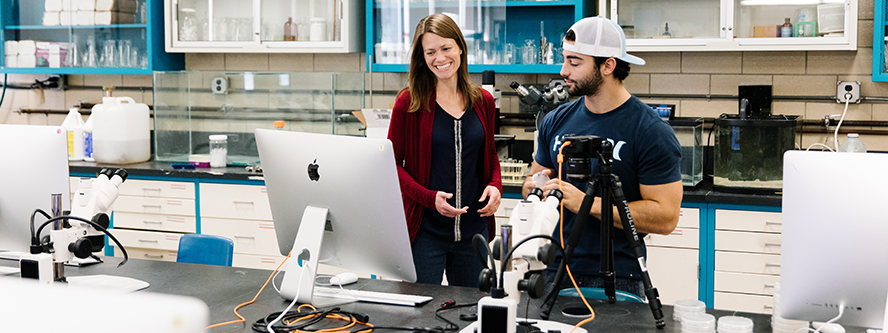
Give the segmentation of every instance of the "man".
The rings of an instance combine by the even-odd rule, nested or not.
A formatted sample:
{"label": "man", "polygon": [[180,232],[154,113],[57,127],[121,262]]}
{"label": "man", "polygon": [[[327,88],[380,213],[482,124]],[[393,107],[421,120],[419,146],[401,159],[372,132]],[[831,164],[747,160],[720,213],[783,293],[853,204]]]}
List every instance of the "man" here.
{"label": "man", "polygon": [[[644,60],[626,53],[624,33],[613,21],[600,17],[589,17],[576,22],[568,31],[563,42],[564,63],[561,72],[572,96],[581,96],[574,101],[564,105],[546,115],[539,128],[537,152],[522,189],[525,198],[534,185],[530,177],[540,171],[551,178],[542,189],[547,194],[551,189],[562,187],[564,192],[563,230],[565,243],[585,194],[587,182],[559,181],[557,156],[566,134],[598,136],[613,143],[613,172],[619,177],[639,238],[648,233],[669,235],[677,225],[683,191],[680,172],[680,146],[670,126],[649,107],[628,92],[622,82],[628,76],[629,64],[644,65]],[[602,208],[600,198],[596,198],[579,244],[573,252],[569,266],[580,287],[603,287],[603,281],[600,275],[600,220]],[[640,266],[628,245],[619,216],[614,208],[605,208],[614,214],[614,226],[618,228],[613,234],[616,289],[626,291],[644,297]],[[546,279],[549,283],[554,278],[556,265],[546,270]],[[597,159],[592,159],[592,173],[597,175],[598,167]],[[572,286],[566,276],[559,289]],[[558,240],[560,232],[557,227],[553,234]]]}

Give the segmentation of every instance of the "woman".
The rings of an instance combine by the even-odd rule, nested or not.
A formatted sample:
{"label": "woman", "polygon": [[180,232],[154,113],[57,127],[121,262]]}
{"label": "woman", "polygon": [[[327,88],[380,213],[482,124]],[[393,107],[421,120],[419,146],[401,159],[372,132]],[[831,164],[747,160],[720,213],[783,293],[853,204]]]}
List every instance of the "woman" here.
{"label": "woman", "polygon": [[477,286],[478,277],[483,265],[474,251],[472,240],[473,234],[493,235],[495,220],[492,216],[499,207],[502,189],[499,163],[493,141],[495,106],[492,96],[469,81],[467,65],[466,44],[459,28],[453,20],[442,14],[434,14],[420,20],[415,32],[408,79],[409,86],[398,95],[393,111],[388,137],[393,143],[418,282],[440,284],[446,271],[448,285]]}

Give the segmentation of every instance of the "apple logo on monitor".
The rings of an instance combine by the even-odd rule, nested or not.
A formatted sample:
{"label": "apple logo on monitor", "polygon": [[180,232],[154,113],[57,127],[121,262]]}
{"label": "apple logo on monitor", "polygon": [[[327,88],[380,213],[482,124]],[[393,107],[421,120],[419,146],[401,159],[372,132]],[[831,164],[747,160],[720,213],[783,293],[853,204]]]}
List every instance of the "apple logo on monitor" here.
{"label": "apple logo on monitor", "polygon": [[319,166],[316,163],[317,160],[315,158],[314,162],[310,163],[307,168],[309,177],[312,181],[318,181],[320,177],[318,170]]}

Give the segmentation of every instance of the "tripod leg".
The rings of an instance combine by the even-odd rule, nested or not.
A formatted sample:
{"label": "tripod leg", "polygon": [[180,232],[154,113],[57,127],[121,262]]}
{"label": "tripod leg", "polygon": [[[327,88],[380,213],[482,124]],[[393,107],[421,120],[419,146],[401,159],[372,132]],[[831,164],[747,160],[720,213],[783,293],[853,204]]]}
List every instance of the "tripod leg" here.
{"label": "tripod leg", "polygon": [[665,327],[661,305],[657,289],[652,285],[646,265],[640,239],[638,235],[628,207],[628,204],[623,193],[621,185],[617,176],[613,176],[612,182],[613,188],[613,193],[623,228],[626,238],[636,257],[641,269],[642,280],[647,298],[658,329]]}
{"label": "tripod leg", "polygon": [[593,203],[594,203],[595,195],[599,182],[597,178],[593,178],[589,183],[582,203],[570,232],[570,235],[564,247],[564,255],[553,280],[547,288],[548,292],[544,302],[541,307],[540,316],[543,320],[548,319],[557,297],[561,283],[564,277],[566,270],[566,265],[570,263],[570,258],[574,249],[579,243],[581,235],[586,226]]}
{"label": "tripod leg", "polygon": [[613,244],[613,214],[604,213],[613,208],[613,198],[611,194],[611,178],[599,175],[602,189],[601,194],[601,201],[600,240],[600,263],[601,267],[600,274],[603,279],[604,292],[608,299],[609,303],[616,303],[615,284],[615,278]]}

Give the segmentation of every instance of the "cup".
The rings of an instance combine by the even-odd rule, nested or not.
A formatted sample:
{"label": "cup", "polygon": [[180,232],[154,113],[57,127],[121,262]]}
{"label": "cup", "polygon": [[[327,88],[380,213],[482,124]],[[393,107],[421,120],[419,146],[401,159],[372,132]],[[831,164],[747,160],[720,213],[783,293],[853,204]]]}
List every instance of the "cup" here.
{"label": "cup", "polygon": [[326,30],[327,26],[326,19],[322,18],[312,18],[310,28],[310,41],[327,41],[327,32]]}

